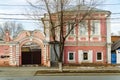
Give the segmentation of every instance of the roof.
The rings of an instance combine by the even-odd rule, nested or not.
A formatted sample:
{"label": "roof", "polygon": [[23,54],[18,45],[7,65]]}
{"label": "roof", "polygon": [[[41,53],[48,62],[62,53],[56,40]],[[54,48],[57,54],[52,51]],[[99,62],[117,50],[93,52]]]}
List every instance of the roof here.
{"label": "roof", "polygon": [[113,43],[111,47],[112,52],[113,51],[119,48],[120,48],[120,36],[111,36],[111,40]]}
{"label": "roof", "polygon": [[119,40],[113,43],[111,47],[112,52],[113,51],[119,48],[120,48],[120,38]]}
{"label": "roof", "polygon": [[[74,14],[72,13],[76,13],[81,14],[82,12],[82,14],[86,13],[94,14],[98,13],[98,14],[102,13],[100,14],[105,14],[107,18],[108,17],[109,17],[111,13],[110,11],[100,9],[96,8],[93,6],[79,5],[76,6],[72,7],[74,6],[64,9],[63,12],[65,16],[65,14],[68,15],[73,14],[74,17]],[[49,20],[48,16],[49,16],[47,13],[43,16],[45,17],[41,19],[44,21],[45,20]],[[56,14],[62,13],[61,12],[60,10],[59,12],[53,13],[51,13],[51,15],[56,16]],[[77,12],[80,11],[80,13]],[[87,10],[88,12],[86,12]],[[91,12],[89,12],[89,11],[90,11]],[[88,15],[89,15],[90,14],[88,14]]]}
{"label": "roof", "polygon": [[94,12],[102,12],[106,13],[110,15],[112,13],[109,11],[96,8],[93,6],[80,5],[78,5],[74,7],[71,7],[65,10],[66,11],[75,11],[80,10],[81,11],[92,10]]}
{"label": "roof", "polygon": [[111,41],[114,42],[118,41],[120,38],[120,36],[111,36]]}

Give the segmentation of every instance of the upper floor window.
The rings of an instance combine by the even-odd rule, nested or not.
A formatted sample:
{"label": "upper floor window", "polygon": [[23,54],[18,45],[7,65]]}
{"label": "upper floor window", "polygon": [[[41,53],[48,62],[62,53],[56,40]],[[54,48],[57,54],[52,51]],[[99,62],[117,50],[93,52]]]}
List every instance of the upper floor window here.
{"label": "upper floor window", "polygon": [[69,23],[68,23],[66,27],[67,27],[67,34],[72,28],[72,32],[71,30],[70,35],[74,35],[75,33],[74,25],[73,25]]}
{"label": "upper floor window", "polygon": [[87,35],[88,30],[87,29],[87,22],[86,21],[82,21],[81,23],[80,21],[79,28],[79,35]]}
{"label": "upper floor window", "polygon": [[92,20],[91,25],[92,36],[93,35],[100,35],[100,21],[98,20]]}

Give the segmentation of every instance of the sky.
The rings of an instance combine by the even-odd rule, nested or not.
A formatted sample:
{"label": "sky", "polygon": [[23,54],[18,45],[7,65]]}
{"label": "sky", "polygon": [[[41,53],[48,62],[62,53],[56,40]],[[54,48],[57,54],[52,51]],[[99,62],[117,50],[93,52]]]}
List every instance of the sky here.
{"label": "sky", "polygon": [[[6,21],[14,21],[20,23],[22,23],[24,28],[24,29],[29,30],[40,29],[42,30],[38,24],[37,24],[38,22],[37,21],[27,20],[22,20],[6,19],[1,19],[4,18],[21,18],[19,19],[23,18],[27,19],[31,17],[23,15],[22,16],[20,15],[15,16],[17,15],[9,15],[11,16],[7,15],[1,15],[2,13],[11,14],[23,14],[27,13],[26,8],[27,10],[28,6],[18,6],[21,5],[28,5],[26,1],[27,0],[0,0],[0,23],[4,23]],[[105,10],[111,11],[112,15],[111,13],[111,33],[118,34],[118,33],[120,30],[120,1],[118,0],[104,0],[102,4],[104,4],[97,7],[104,10]],[[14,6],[11,6],[12,5]]]}
{"label": "sky", "polygon": [[[29,4],[25,1],[27,0],[0,0],[0,19],[0,23],[3,23],[7,21],[15,21],[17,23],[22,23],[23,26],[25,30],[29,30],[40,29],[40,28],[37,21],[29,20],[22,20],[8,19],[1,19],[4,18],[10,18],[25,19],[32,19],[28,16],[24,15],[1,15],[2,14],[27,14],[28,12],[27,11],[29,6],[25,6]],[[21,6],[22,5],[24,6]]]}

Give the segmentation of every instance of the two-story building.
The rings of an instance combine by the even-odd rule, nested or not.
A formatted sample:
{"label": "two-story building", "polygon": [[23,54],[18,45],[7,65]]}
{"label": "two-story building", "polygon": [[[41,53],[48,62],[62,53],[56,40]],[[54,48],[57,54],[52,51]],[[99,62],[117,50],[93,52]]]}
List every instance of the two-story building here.
{"label": "two-story building", "polygon": [[[112,14],[108,11],[98,9],[94,8],[90,14],[91,15],[87,15],[85,19],[80,22],[77,22],[76,25],[67,38],[65,42],[63,60],[63,64],[73,64],[90,63],[95,63],[106,64],[106,63],[110,64],[111,62],[111,40],[110,23],[110,14]],[[77,6],[76,8],[65,11],[64,12],[64,16],[65,16],[64,20],[66,20],[66,23],[64,25],[65,33],[67,33],[70,27],[67,27],[71,25],[67,23],[67,21],[71,21],[75,15],[77,11]],[[45,15],[43,19],[45,26],[44,24],[46,36],[48,42],[52,41],[51,40],[50,35],[50,28],[49,30],[50,25],[49,20],[49,16],[47,15]],[[82,17],[82,16],[85,12],[85,10],[89,7],[83,6],[83,9],[79,15],[81,15],[78,17]],[[57,19],[56,16],[57,13],[56,13],[52,15],[52,18],[55,20],[52,22],[56,22],[55,24],[57,24]],[[52,56],[51,57],[52,60],[50,61],[54,61],[55,56],[53,56],[53,49],[51,52]]]}

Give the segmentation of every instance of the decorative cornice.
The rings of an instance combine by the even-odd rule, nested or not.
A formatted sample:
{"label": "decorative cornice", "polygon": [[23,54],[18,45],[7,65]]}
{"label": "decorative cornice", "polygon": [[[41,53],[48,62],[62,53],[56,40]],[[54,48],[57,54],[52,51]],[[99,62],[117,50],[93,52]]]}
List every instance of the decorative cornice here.
{"label": "decorative cornice", "polygon": [[79,43],[73,42],[67,42],[66,41],[65,46],[106,46],[106,42],[77,42]]}

